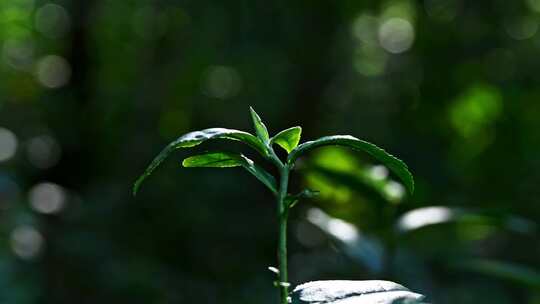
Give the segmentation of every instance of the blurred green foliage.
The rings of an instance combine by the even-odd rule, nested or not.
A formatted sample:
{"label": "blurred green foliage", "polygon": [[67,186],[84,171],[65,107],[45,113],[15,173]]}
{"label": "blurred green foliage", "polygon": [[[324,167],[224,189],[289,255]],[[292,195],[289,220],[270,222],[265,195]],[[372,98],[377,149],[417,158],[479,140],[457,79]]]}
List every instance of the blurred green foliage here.
{"label": "blurred green foliage", "polygon": [[[539,303],[540,239],[538,233],[540,181],[540,57],[540,0],[501,1],[426,0],[249,2],[245,1],[74,1],[10,0],[0,2],[0,229],[0,303],[276,303],[272,274],[264,270],[275,262],[275,207],[271,195],[241,169],[214,174],[209,170],[179,170],[182,153],[165,163],[135,200],[130,195],[131,184],[161,147],[182,133],[214,126],[250,129],[245,109],[252,104],[275,132],[291,125],[303,125],[303,138],[307,140],[330,134],[350,134],[374,142],[404,160],[416,176],[417,192],[410,198],[384,167],[343,150],[325,149],[300,162],[298,168],[307,178],[292,177],[295,190],[307,186],[322,192],[313,204],[301,204],[291,213],[290,278],[293,284],[315,279],[390,279],[427,295],[432,303]],[[220,142],[201,145],[201,151],[222,147]]]}

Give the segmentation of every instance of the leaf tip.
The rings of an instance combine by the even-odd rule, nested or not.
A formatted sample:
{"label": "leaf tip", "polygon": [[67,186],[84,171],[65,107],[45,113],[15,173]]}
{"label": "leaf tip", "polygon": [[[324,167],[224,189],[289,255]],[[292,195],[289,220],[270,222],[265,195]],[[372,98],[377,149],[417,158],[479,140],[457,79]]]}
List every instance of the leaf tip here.
{"label": "leaf tip", "polygon": [[401,162],[405,170],[405,176],[402,176],[401,178],[404,185],[409,195],[413,196],[415,189],[415,185],[414,176],[406,164],[402,161]]}
{"label": "leaf tip", "polygon": [[135,198],[137,195],[142,181],[141,178],[138,178],[133,185],[132,190],[132,194]]}
{"label": "leaf tip", "polygon": [[257,113],[252,106],[249,106],[250,114],[252,118],[254,121],[255,122],[260,120],[260,116]]}
{"label": "leaf tip", "polygon": [[253,108],[254,107],[250,106],[250,110],[251,116],[253,123],[257,136],[265,145],[268,143],[269,139],[269,134],[267,129],[261,118],[256,112]]}
{"label": "leaf tip", "polygon": [[251,116],[252,115],[257,115],[257,114],[253,107],[250,105],[249,108]]}

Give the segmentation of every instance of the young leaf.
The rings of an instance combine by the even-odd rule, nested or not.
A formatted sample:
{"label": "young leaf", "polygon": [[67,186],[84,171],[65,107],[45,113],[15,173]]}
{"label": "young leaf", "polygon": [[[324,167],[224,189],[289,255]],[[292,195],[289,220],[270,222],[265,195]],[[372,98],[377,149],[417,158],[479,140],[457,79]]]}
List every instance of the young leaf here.
{"label": "young leaf", "polygon": [[277,193],[277,184],[274,177],[262,168],[256,165],[253,161],[241,154],[222,152],[211,152],[186,158],[182,163],[184,167],[203,167],[224,168],[237,167],[241,166],[243,167],[252,174],[260,181],[270,189],[273,193]]}
{"label": "young leaf", "polygon": [[224,139],[235,140],[243,142],[249,145],[263,155],[266,155],[266,149],[265,147],[258,138],[246,132],[231,129],[219,128],[212,128],[199,131],[191,132],[181,136],[165,147],[155,158],[140,177],[135,181],[133,188],[133,194],[136,195],[141,184],[168,156],[172,152],[176,149],[194,147],[208,140],[221,138]]}
{"label": "young leaf", "polygon": [[267,129],[260,117],[255,111],[252,107],[250,107],[250,111],[255,130],[258,137],[264,144],[268,144],[269,140],[269,134]]}
{"label": "young leaf", "polygon": [[305,189],[302,191],[294,195],[288,195],[285,199],[288,206],[290,208],[294,207],[298,202],[301,199],[308,199],[313,198],[319,195],[321,193],[318,191],[309,189]]}
{"label": "young leaf", "polygon": [[274,194],[278,193],[276,180],[275,179],[272,175],[262,168],[254,163],[253,161],[244,156],[242,156],[245,161],[243,165],[243,167],[251,173],[271,190]]}
{"label": "young leaf", "polygon": [[369,304],[375,303],[382,304],[393,304],[400,303],[421,304],[424,299],[424,296],[413,292],[399,284],[393,282],[372,280],[364,281],[343,281],[337,280],[335,281],[314,281],[297,286],[291,294],[292,304],[342,304],[340,303]]}
{"label": "young leaf", "polygon": [[297,146],[300,140],[301,133],[302,129],[298,126],[292,127],[287,129],[280,132],[271,139],[271,144],[275,143],[279,145],[289,153]]}
{"label": "young leaf", "polygon": [[287,160],[290,165],[294,163],[297,158],[304,153],[318,147],[324,146],[335,145],[350,147],[350,148],[366,152],[382,163],[401,179],[405,186],[411,194],[414,192],[414,180],[412,175],[408,169],[407,165],[402,161],[373,144],[348,135],[338,135],[334,136],[326,136],[313,141],[309,141],[302,144],[295,148],[289,155]]}
{"label": "young leaf", "polygon": [[310,199],[315,197],[319,195],[320,193],[320,191],[309,189],[305,189],[300,192],[294,195],[287,195],[285,200],[292,201],[303,199]]}

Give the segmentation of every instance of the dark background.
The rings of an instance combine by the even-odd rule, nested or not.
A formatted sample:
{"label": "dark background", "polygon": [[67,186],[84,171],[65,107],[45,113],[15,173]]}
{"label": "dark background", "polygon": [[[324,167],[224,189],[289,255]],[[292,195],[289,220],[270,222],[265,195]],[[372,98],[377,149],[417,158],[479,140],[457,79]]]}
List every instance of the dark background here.
{"label": "dark background", "polygon": [[[273,275],[265,268],[276,264],[276,214],[274,199],[263,186],[241,169],[182,169],[179,162],[190,151],[177,152],[145,183],[136,199],[130,193],[132,183],[164,145],[185,132],[211,127],[225,127],[251,131],[248,106],[255,107],[273,134],[289,126],[303,125],[303,140],[334,134],[350,134],[374,142],[405,161],[416,177],[417,191],[409,197],[391,175],[365,155],[339,149],[322,149],[303,158],[293,176],[293,190],[306,186],[321,190],[321,197],[292,209],[290,231],[290,277],[292,284],[319,279],[390,279],[427,295],[432,303],[540,303],[540,240],[538,231],[540,186],[540,0],[505,1],[426,0],[348,1],[136,1],[94,0],[78,1],[6,0],[0,2],[0,303],[277,303],[277,290],[272,287]],[[263,161],[240,144],[219,141],[198,146],[195,151],[226,147]]]}

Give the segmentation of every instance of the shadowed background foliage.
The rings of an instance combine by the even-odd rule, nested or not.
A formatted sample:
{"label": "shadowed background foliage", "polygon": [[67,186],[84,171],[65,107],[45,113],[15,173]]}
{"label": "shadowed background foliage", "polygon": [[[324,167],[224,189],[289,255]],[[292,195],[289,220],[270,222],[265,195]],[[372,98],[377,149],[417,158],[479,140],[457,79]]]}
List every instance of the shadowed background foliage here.
{"label": "shadowed background foliage", "polygon": [[[540,1],[389,0],[381,1],[128,1],[96,0],[76,1],[10,0],[0,2],[0,234],[0,303],[277,303],[277,294],[266,266],[274,266],[277,230],[275,202],[265,188],[241,169],[182,169],[179,162],[190,153],[181,150],[150,178],[135,199],[130,193],[132,183],[164,145],[183,133],[212,126],[251,130],[248,106],[253,105],[273,134],[289,126],[302,125],[304,140],[332,134],[350,134],[373,142],[405,161],[416,176],[417,192],[411,197],[389,172],[368,157],[340,149],[322,149],[301,160],[293,179],[293,189],[305,186],[320,190],[322,195],[312,202],[302,202],[292,211],[290,235],[290,278],[293,285],[314,279],[392,279],[428,296],[433,303],[540,303],[539,183],[540,179],[540,32]],[[200,151],[224,147],[223,142],[210,142],[194,149]],[[226,144],[229,150],[248,152],[243,145]]]}

